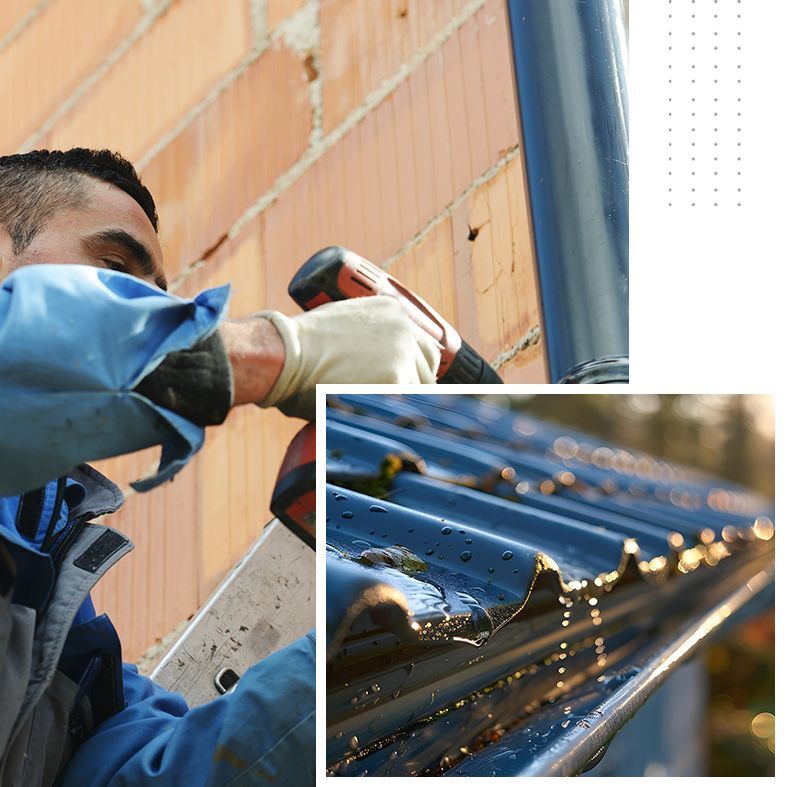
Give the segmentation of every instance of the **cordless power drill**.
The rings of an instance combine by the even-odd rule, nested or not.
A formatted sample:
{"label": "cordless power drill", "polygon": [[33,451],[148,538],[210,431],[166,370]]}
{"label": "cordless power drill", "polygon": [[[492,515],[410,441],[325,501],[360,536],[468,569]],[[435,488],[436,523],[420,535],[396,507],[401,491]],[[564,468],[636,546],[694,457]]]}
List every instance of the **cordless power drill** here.
{"label": "cordless power drill", "polygon": [[[326,303],[353,298],[380,295],[396,298],[403,306],[411,320],[437,343],[440,349],[440,361],[437,372],[437,382],[442,384],[479,383],[502,384],[502,380],[488,363],[462,339],[456,329],[425,302],[392,276],[353,252],[338,246],[330,246],[316,253],[303,264],[290,282],[288,293],[305,312]],[[288,449],[281,467],[271,501],[271,512],[310,547],[315,548],[315,494],[316,476],[314,423],[309,423],[295,436]]]}

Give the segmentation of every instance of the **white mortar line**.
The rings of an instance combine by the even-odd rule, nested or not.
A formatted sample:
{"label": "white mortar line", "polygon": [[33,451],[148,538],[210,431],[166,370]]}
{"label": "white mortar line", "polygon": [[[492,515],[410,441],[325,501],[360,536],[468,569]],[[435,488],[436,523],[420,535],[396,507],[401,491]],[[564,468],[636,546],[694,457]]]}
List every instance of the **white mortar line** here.
{"label": "white mortar line", "polygon": [[312,127],[308,143],[311,147],[320,144],[324,137],[324,115],[323,92],[323,82],[321,74],[321,66],[318,55],[314,60],[314,66],[317,71],[318,76],[314,81],[310,83],[308,96],[312,107]]}
{"label": "white mortar line", "polygon": [[540,325],[537,325],[532,328],[510,348],[500,353],[490,364],[495,369],[499,369],[514,358],[521,352],[526,349],[537,344],[540,340],[541,336],[541,332]]}
{"label": "white mortar line", "polygon": [[14,26],[0,41],[0,53],[15,40],[41,13],[53,0],[40,0],[34,7],[30,9],[26,15],[21,19]]}
{"label": "white mortar line", "polygon": [[249,8],[251,21],[251,26],[253,38],[253,46],[262,45],[267,36],[268,28],[268,5],[267,0],[249,0],[250,4]]}
{"label": "white mortar line", "polygon": [[287,43],[291,46],[305,45],[309,48],[307,54],[312,58],[312,66],[316,73],[316,78],[309,84],[308,97],[312,107],[312,126],[308,146],[318,145],[324,137],[324,114],[322,64],[322,48],[319,0],[309,0],[313,15],[312,36],[301,42],[295,37],[294,30],[291,38],[287,20],[281,27]]}
{"label": "white mortar line", "polygon": [[319,0],[307,0],[299,10],[280,23],[273,34],[273,39],[281,39],[291,49],[302,54],[316,54],[319,46]]}
{"label": "white mortar line", "polygon": [[129,36],[114,49],[102,62],[80,85],[44,122],[20,147],[22,151],[33,149],[36,145],[55,125],[67,112],[71,110],[112,67],[144,34],[161,15],[169,8],[174,0],[159,0],[148,13],[143,16]]}

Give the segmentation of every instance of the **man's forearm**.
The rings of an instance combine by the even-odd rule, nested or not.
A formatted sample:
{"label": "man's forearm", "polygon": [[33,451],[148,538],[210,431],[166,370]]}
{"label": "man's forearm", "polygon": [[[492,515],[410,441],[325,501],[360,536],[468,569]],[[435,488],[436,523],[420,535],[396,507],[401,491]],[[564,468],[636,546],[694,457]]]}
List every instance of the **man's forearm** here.
{"label": "man's forearm", "polygon": [[234,392],[232,406],[263,401],[269,393],[279,376],[283,367],[285,350],[280,336],[273,324],[265,319],[248,318],[224,320],[219,329],[232,370]]}
{"label": "man's forearm", "polygon": [[285,350],[276,328],[267,320],[256,318],[224,320],[216,332],[189,348],[171,353],[146,377],[134,387],[135,392],[202,427],[221,424],[226,418],[231,407],[261,401],[268,395],[283,367]]}
{"label": "man's forearm", "polygon": [[60,776],[62,787],[79,787],[83,785],[134,784],[180,785],[196,782],[207,785],[248,784],[272,784],[283,787],[315,783],[314,763],[315,733],[315,640],[313,631],[247,669],[234,692],[189,709],[181,696],[162,689],[132,669],[124,667],[124,693],[128,707],[108,719],[80,745]]}

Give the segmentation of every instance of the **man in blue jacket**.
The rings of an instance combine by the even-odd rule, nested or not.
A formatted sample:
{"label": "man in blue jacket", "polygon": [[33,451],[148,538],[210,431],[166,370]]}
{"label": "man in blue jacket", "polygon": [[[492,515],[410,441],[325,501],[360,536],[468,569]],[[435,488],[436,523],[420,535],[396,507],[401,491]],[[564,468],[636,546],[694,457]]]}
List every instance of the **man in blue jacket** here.
{"label": "man in blue jacket", "polygon": [[0,308],[0,784],[59,784],[70,785],[139,784],[306,784],[314,782],[314,639],[312,633],[249,669],[233,693],[190,711],[180,696],[165,691],[121,662],[118,638],[107,616],[96,616],[88,592],[112,564],[132,548],[123,534],[90,521],[121,506],[121,491],[84,462],[161,444],[161,463],[155,474],[134,484],[142,492],[172,477],[202,445],[205,426],[221,424],[230,408],[250,403],[279,407],[292,416],[312,417],[315,382],[434,382],[439,352],[411,324],[394,300],[373,298],[330,304],[293,318],[271,311],[234,321],[225,318],[229,287],[214,288],[188,300],[168,295],[154,202],[129,163],[108,151],[42,151],[0,158]]}

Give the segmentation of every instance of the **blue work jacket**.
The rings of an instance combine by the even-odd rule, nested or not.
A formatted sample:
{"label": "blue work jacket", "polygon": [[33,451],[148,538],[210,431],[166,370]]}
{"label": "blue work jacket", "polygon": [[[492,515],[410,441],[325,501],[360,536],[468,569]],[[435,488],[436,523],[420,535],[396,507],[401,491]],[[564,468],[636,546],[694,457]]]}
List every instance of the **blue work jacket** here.
{"label": "blue work jacket", "polygon": [[[59,546],[67,542],[85,492],[83,475],[73,469],[85,462],[161,444],[162,458],[156,474],[133,484],[143,492],[170,478],[202,447],[204,430],[131,390],[171,352],[190,347],[216,329],[225,312],[230,287],[213,288],[192,299],[178,298],[128,275],[89,267],[69,265],[33,265],[14,272],[0,287],[0,539],[19,557],[18,566],[45,566]],[[59,779],[64,786],[144,784],[150,781],[163,785],[276,783],[297,785],[314,783],[314,637],[312,633],[250,668],[233,693],[191,710],[180,695],[163,690],[130,665],[122,665],[122,706],[80,743]],[[78,640],[82,631],[111,640],[115,632],[104,615],[97,619],[89,595],[73,618],[70,640]],[[104,494],[111,499],[101,511],[112,511],[123,500],[115,486],[106,484]],[[27,575],[22,582],[35,585]]]}

